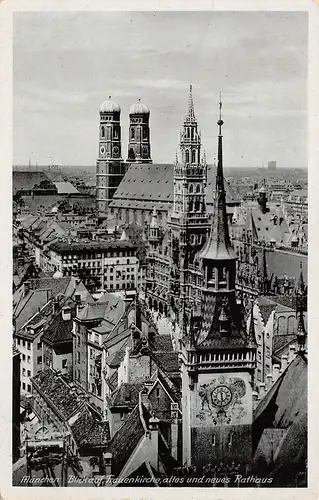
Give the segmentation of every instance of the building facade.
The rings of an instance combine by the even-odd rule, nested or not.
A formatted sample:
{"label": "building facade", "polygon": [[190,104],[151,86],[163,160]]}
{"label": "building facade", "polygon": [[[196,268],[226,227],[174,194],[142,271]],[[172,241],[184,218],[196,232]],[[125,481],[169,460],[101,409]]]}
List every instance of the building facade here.
{"label": "building facade", "polygon": [[114,292],[136,290],[138,285],[139,261],[136,255],[136,248],[131,242],[124,240],[111,241],[99,241],[71,243],[61,242],[56,242],[51,245],[49,249],[50,268],[61,273],[65,276],[76,276],[80,278],[90,292],[103,291],[110,291]]}

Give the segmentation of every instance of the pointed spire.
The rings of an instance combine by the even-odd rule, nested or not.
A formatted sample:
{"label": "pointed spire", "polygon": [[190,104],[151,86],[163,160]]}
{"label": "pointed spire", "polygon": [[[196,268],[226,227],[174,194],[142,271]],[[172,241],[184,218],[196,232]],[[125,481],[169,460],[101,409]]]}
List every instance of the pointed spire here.
{"label": "pointed spire", "polygon": [[307,301],[306,292],[306,287],[304,281],[303,273],[302,268],[302,262],[300,262],[300,274],[298,283],[296,291],[296,305],[297,329],[297,334],[298,348],[299,352],[306,351],[306,339],[307,335],[305,327],[304,318],[304,313],[306,309],[306,299]]}
{"label": "pointed spire", "polygon": [[186,118],[187,123],[188,122],[194,122],[196,121],[194,109],[194,105],[192,91],[192,85],[190,85],[189,95],[188,104],[188,110]]}
{"label": "pointed spire", "polygon": [[254,321],[254,315],[253,311],[254,307],[254,302],[252,299],[251,304],[250,317],[248,334],[248,338],[249,342],[256,344],[255,326]]}
{"label": "pointed spire", "polygon": [[224,123],[221,116],[222,103],[220,100],[219,107],[219,119],[217,123],[219,128],[218,141],[218,160],[216,178],[216,185],[214,203],[214,210],[210,235],[203,248],[198,254],[200,258],[211,259],[236,259],[236,255],[232,247],[229,232],[227,216],[226,201],[226,196],[224,184],[223,167],[223,148],[221,130],[223,123]]}

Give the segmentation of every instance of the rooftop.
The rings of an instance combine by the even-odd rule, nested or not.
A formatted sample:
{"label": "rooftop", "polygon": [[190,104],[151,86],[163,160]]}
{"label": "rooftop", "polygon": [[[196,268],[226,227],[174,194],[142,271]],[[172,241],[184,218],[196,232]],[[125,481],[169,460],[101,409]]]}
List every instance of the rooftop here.
{"label": "rooftop", "polygon": [[32,380],[33,384],[40,389],[49,403],[51,403],[53,408],[56,408],[64,419],[67,420],[79,410],[85,401],[84,395],[80,393],[78,394],[76,390],[60,375],[55,371],[51,369],[39,372]]}
{"label": "rooftop", "polygon": [[55,242],[50,245],[50,249],[58,253],[70,253],[85,252],[104,251],[118,249],[135,249],[135,246],[131,242],[124,240],[125,241],[116,240],[114,241],[108,241],[72,242]]}

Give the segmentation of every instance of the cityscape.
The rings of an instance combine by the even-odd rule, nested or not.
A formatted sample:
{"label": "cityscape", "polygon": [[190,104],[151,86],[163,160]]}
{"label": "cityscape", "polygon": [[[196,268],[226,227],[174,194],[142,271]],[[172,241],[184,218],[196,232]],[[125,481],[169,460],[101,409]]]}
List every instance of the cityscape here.
{"label": "cityscape", "polygon": [[[180,119],[174,155],[166,157],[162,135],[174,125],[166,123],[167,115],[156,116],[165,98],[155,87],[148,92],[155,109],[142,97],[134,96],[129,107],[122,104],[121,91],[115,97],[107,91],[95,112],[95,145],[87,165],[68,162],[68,148],[46,152],[53,158],[65,153],[66,162],[42,161],[43,144],[25,160],[17,145],[12,174],[12,252],[13,264],[12,287],[12,486],[45,487],[177,487],[304,488],[308,487],[307,440],[307,402],[308,176],[306,154],[297,138],[282,144],[254,161],[259,147],[248,137],[242,148],[243,162],[231,154],[233,140],[239,148],[233,119],[235,106],[224,82],[209,100],[209,111],[197,105],[206,89],[204,81],[189,69],[187,84],[175,104]],[[208,27],[240,25],[243,32],[249,18],[213,16]],[[167,26],[167,38],[171,37],[171,18],[144,12],[145,19],[159,27]],[[260,24],[267,36],[272,19],[260,12]],[[290,16],[272,13],[285,28]],[[201,116],[209,117],[209,130],[202,129]],[[140,13],[130,14],[130,22],[137,27]],[[269,131],[266,125],[255,133],[265,137]],[[126,23],[129,13],[122,13],[118,22]],[[262,96],[255,110],[256,116],[263,107]],[[227,72],[227,63],[221,60],[220,71]],[[180,24],[186,26],[190,18],[181,16]],[[297,163],[284,163],[291,153]],[[260,139],[260,150],[269,143]],[[303,120],[296,111],[296,122]],[[300,17],[300,27],[307,26]]]}

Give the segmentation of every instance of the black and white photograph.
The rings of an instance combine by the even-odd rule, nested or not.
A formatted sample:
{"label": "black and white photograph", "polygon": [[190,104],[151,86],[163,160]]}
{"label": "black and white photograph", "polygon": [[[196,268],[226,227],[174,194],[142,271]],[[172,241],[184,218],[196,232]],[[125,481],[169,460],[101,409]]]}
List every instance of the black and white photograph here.
{"label": "black and white photograph", "polygon": [[12,368],[10,380],[12,387],[12,483],[13,487],[170,488],[308,488],[308,441],[308,72],[309,18],[307,11],[203,11],[193,10],[14,11],[13,16],[12,61],[12,275],[7,294],[12,296]]}

